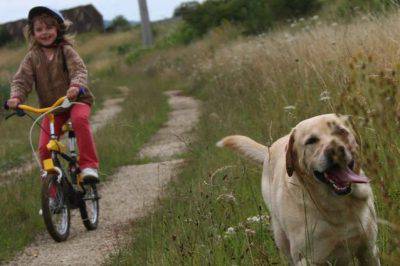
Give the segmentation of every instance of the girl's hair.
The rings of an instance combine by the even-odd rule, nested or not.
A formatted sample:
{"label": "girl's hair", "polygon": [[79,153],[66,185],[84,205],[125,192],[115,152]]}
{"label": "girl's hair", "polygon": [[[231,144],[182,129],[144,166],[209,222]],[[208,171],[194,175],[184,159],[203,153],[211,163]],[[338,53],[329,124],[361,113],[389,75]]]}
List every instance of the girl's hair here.
{"label": "girl's hair", "polygon": [[57,30],[58,34],[54,44],[57,45],[61,43],[64,43],[72,45],[74,41],[73,36],[65,33],[72,24],[71,21],[67,20],[63,23],[59,23],[56,18],[51,15],[46,13],[42,13],[42,14],[35,16],[32,20],[28,22],[24,29],[24,34],[26,38],[29,43],[29,48],[31,49],[35,47],[39,47],[40,46],[36,41],[34,37],[34,22],[40,20],[48,26],[55,26]]}

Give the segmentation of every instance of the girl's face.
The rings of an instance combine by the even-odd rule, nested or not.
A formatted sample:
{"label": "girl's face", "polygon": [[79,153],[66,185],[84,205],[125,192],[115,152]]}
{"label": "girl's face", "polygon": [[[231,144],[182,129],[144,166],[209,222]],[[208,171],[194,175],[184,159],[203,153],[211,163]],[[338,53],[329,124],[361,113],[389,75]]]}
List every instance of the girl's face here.
{"label": "girl's face", "polygon": [[42,46],[48,46],[52,45],[55,41],[57,37],[58,33],[57,31],[57,27],[52,25],[49,25],[42,21],[37,19],[33,23],[33,35],[36,42]]}

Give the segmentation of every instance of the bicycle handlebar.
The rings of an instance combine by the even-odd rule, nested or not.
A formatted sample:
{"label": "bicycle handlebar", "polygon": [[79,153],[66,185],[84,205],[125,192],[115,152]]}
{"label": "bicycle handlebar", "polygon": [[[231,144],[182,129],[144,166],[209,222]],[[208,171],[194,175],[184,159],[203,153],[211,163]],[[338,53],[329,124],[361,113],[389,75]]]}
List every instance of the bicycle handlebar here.
{"label": "bicycle handlebar", "polygon": [[42,114],[47,112],[61,105],[67,97],[66,96],[62,96],[64,97],[59,98],[52,106],[44,108],[37,108],[26,105],[19,104],[16,108],[22,110],[26,111],[31,112],[38,114]]}
{"label": "bicycle handlebar", "polygon": [[[6,119],[10,117],[15,114],[19,116],[21,116],[25,115],[24,111],[32,112],[38,114],[43,114],[49,112],[65,103],[65,104],[64,108],[68,108],[71,104],[66,96],[64,96],[60,98],[56,100],[56,101],[52,106],[44,108],[36,108],[31,106],[20,104],[17,105],[16,112],[13,114],[7,117]],[[84,95],[85,93],[85,89],[83,88],[79,88],[79,91],[78,96]],[[5,101],[3,106],[5,110],[9,110],[10,109],[7,103],[7,101]]]}

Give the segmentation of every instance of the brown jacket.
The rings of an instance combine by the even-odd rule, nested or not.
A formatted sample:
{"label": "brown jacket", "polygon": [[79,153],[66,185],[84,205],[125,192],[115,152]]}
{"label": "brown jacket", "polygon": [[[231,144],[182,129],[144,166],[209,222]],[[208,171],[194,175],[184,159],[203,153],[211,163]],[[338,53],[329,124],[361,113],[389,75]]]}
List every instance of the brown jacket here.
{"label": "brown jacket", "polygon": [[86,89],[86,94],[79,96],[77,101],[84,102],[89,104],[93,103],[94,98],[87,85],[87,70],[83,61],[76,51],[69,45],[61,45],[56,48],[53,60],[49,61],[42,49],[38,48],[32,48],[27,54],[23,60],[17,72],[14,76],[11,82],[11,98],[19,98],[23,103],[34,86],[38,96],[39,102],[41,108],[50,106],[59,98],[65,95],[70,86],[82,87]]}

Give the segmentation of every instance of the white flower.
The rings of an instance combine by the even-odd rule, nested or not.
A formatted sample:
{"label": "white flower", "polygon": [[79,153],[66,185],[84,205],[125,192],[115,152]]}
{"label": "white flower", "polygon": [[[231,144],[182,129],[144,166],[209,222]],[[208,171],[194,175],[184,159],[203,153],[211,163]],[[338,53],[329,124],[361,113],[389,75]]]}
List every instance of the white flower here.
{"label": "white flower", "polygon": [[318,20],[319,18],[319,16],[318,15],[314,15],[312,18],[312,20]]}
{"label": "white flower", "polygon": [[255,216],[247,218],[248,223],[249,222],[254,222],[252,223],[259,222],[260,222],[268,218],[267,217],[266,215],[257,215],[259,216]]}
{"label": "white flower", "polygon": [[233,235],[231,234],[235,234],[235,228],[233,227],[229,227],[226,232],[226,234]]}
{"label": "white flower", "polygon": [[331,99],[329,91],[325,91],[327,90],[323,91],[320,95],[320,101],[329,101]]}
{"label": "white flower", "polygon": [[256,234],[255,230],[249,229],[245,229],[245,233],[249,235],[255,235]]}

